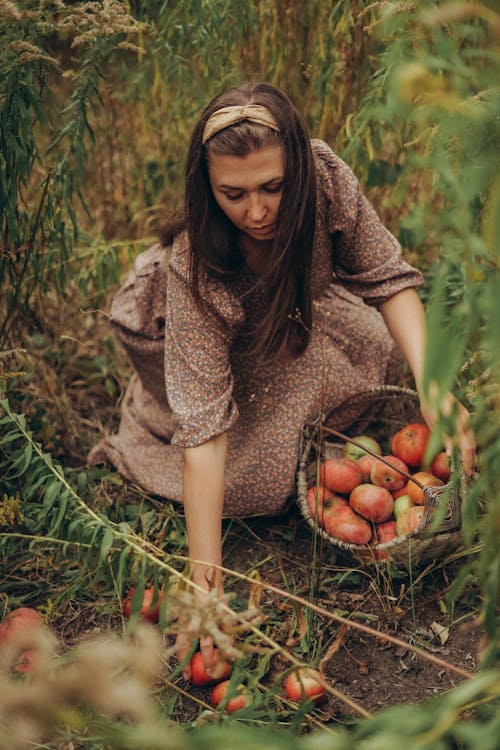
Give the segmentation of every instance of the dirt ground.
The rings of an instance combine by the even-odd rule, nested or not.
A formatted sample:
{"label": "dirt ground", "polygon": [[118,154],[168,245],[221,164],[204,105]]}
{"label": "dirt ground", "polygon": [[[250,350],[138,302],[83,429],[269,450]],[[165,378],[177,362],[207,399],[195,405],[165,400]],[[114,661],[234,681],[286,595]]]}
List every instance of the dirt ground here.
{"label": "dirt ground", "polygon": [[[322,608],[380,632],[380,638],[352,627],[344,627],[320,614],[313,617],[308,630],[303,624],[299,607],[293,606],[274,592],[265,592],[260,603],[265,611],[280,612],[282,625],[273,636],[306,662],[318,667],[337,690],[370,712],[405,702],[417,703],[456,686],[467,677],[452,668],[473,674],[478,666],[482,632],[475,615],[478,593],[472,588],[463,590],[459,602],[452,603],[446,598],[460,565],[460,559],[437,563],[431,562],[416,568],[410,577],[407,571],[390,569],[387,565],[364,566],[344,552],[325,544],[319,549],[312,550],[312,532],[295,506],[287,514],[273,519],[255,519],[232,531],[226,540],[231,549],[225,560],[227,566],[242,572],[257,568],[262,580],[291,591]],[[354,716],[352,709],[339,699],[330,697],[318,710],[322,722]],[[270,684],[288,664],[277,656],[266,678]],[[384,635],[395,638],[420,649],[438,661],[433,661],[401,645],[385,640]]]}

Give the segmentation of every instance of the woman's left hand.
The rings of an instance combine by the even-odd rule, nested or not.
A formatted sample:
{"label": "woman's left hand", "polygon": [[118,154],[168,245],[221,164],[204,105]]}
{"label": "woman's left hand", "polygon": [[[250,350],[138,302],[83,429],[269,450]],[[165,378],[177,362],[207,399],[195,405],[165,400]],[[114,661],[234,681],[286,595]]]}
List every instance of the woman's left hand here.
{"label": "woman's left hand", "polygon": [[[444,441],[446,450],[450,455],[454,444],[458,445],[465,472],[468,476],[472,475],[475,467],[476,451],[476,444],[475,437],[470,424],[470,414],[463,404],[450,393],[448,393],[441,402],[440,409],[440,413],[444,416],[449,417],[455,409],[457,413],[456,424],[456,432],[454,436],[445,435]],[[421,406],[421,410],[425,420],[432,430],[438,420],[439,416],[433,408],[429,407],[424,396],[419,394]]]}

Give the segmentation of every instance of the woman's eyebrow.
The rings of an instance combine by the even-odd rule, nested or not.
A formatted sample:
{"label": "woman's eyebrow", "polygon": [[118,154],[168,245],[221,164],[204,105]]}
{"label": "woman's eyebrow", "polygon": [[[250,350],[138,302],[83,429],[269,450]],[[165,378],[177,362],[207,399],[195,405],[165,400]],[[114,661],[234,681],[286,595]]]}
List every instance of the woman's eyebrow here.
{"label": "woman's eyebrow", "polygon": [[[284,176],[280,176],[278,177],[274,177],[259,185],[258,187],[265,187],[273,184],[278,183],[284,180]],[[222,183],[217,185],[218,189],[239,190],[244,189],[240,186],[236,186]]]}

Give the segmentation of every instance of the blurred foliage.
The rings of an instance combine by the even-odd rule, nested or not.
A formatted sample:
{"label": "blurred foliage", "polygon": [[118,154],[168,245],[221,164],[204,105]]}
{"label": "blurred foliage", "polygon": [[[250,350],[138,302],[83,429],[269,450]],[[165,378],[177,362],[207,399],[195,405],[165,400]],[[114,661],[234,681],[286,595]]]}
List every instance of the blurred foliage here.
{"label": "blurred foliage", "polygon": [[[107,300],[134,255],[156,235],[167,214],[181,204],[183,161],[193,120],[208,99],[228,85],[250,78],[268,80],[284,89],[304,113],[313,136],[323,138],[354,168],[384,222],[400,238],[406,257],[424,270],[427,282],[421,291],[429,310],[428,352],[425,376],[429,397],[438,412],[443,392],[450,387],[470,407],[478,448],[479,473],[469,488],[463,521],[465,545],[479,542],[480,554],[468,555],[448,594],[453,601],[472,577],[479,584],[482,600],[481,616],[488,639],[483,668],[497,667],[500,650],[498,610],[500,599],[500,361],[500,179],[497,166],[500,147],[500,19],[496,0],[390,1],[338,0],[334,2],[286,0],[114,0],[61,2],[0,0],[0,377],[0,389],[10,395],[0,414],[1,519],[12,526],[26,525],[30,539],[4,533],[0,541],[4,562],[23,544],[35,554],[43,539],[72,560],[57,595],[58,601],[87,586],[93,565],[101,574],[112,551],[114,584],[119,591],[131,570],[129,526],[126,514],[109,523],[110,504],[102,511],[87,510],[102,490],[101,477],[75,471],[67,477],[50,457],[50,450],[72,464],[83,462],[88,443],[95,439],[102,403],[115,401],[121,390],[121,359],[107,335],[102,335],[96,308]],[[490,696],[499,694],[493,671],[417,711],[411,706],[386,711],[349,729],[285,740],[288,747],[345,749],[355,743],[369,749],[400,747],[403,727],[407,747],[494,749],[498,734],[498,713],[491,709]],[[151,747],[251,746],[254,726],[250,729],[203,727],[163,745],[150,736]],[[183,538],[172,511],[166,528],[157,529],[149,515],[138,514],[147,531]],[[134,747],[133,738],[115,727],[105,746]],[[453,432],[457,414],[442,414],[439,430]],[[266,730],[258,746],[281,746]],[[116,538],[125,544],[115,555]]]}

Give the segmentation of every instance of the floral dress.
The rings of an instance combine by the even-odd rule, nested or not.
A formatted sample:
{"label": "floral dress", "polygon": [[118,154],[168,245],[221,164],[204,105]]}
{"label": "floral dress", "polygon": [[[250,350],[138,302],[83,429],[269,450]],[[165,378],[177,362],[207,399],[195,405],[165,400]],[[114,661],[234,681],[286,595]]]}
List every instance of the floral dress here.
{"label": "floral dress", "polygon": [[224,325],[224,331],[202,315],[192,300],[189,287],[187,234],[179,234],[168,249],[156,244],[137,257],[134,268],[113,301],[110,318],[135,368],[121,405],[121,418],[118,433],[104,438],[89,454],[89,464],[107,462],[151,494],[182,502],[182,448],[200,444],[225,431],[228,437],[225,483],[224,516],[270,515],[282,512],[294,494],[301,428],[305,422],[336,409],[336,428],[345,430],[357,415],[343,413],[342,404],[356,394],[387,382],[390,362],[394,359],[394,345],[377,307],[400,290],[421,284],[422,274],[403,260],[399,243],[381,223],[349,167],[321,140],[312,142],[317,174],[317,214],[311,278],[313,297],[313,325],[310,344],[301,358],[271,362],[258,362],[245,355],[238,344],[247,326],[255,324],[266,305],[266,290],[247,266],[231,283],[211,279],[203,286],[203,298]]}

